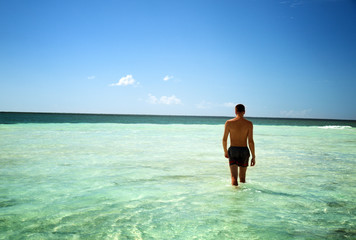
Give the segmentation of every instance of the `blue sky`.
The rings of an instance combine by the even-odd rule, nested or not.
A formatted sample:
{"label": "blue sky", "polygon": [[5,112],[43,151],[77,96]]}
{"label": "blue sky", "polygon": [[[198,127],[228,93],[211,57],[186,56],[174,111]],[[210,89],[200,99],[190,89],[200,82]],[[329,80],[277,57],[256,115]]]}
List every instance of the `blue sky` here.
{"label": "blue sky", "polygon": [[63,112],[129,114],[166,114],[189,115],[234,116],[234,104],[243,103],[247,109],[246,115],[256,117],[290,117],[356,119],[356,2],[351,0],[314,0],[306,1],[284,0],[277,1],[237,0],[190,0],[96,1],[36,0],[30,1],[0,0],[0,111]]}

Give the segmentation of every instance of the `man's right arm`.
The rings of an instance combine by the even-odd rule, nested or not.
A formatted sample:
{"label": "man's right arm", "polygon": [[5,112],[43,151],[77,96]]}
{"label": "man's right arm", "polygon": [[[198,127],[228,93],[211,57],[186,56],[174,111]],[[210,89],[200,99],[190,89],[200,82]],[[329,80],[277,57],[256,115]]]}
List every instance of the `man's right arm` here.
{"label": "man's right arm", "polygon": [[228,137],[229,133],[228,122],[226,122],[225,125],[223,140],[222,141],[224,152],[225,157],[228,158],[227,142]]}
{"label": "man's right arm", "polygon": [[248,136],[248,140],[249,146],[252,156],[251,162],[251,166],[254,166],[255,164],[255,148],[253,136],[253,125],[251,122],[251,125],[249,129]]}

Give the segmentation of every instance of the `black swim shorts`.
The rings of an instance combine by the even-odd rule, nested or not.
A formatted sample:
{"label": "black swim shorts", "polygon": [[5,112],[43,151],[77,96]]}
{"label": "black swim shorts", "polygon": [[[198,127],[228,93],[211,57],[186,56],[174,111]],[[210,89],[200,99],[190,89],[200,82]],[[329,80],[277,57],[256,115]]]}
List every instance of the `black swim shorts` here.
{"label": "black swim shorts", "polygon": [[248,147],[240,147],[230,146],[228,150],[229,162],[230,165],[238,164],[236,165],[243,167],[247,167],[250,155],[250,153]]}

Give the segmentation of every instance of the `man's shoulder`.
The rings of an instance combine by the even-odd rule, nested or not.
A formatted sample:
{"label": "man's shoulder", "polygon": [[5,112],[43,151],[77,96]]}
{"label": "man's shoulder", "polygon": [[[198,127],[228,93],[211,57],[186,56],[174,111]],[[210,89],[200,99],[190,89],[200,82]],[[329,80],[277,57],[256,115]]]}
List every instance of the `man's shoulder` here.
{"label": "man's shoulder", "polygon": [[246,124],[246,125],[251,126],[249,127],[253,126],[253,123],[250,121],[246,119],[245,118]]}
{"label": "man's shoulder", "polygon": [[227,124],[231,123],[236,122],[236,119],[234,118],[230,119],[228,119],[225,124]]}
{"label": "man's shoulder", "polygon": [[246,119],[245,120],[246,122],[252,125],[252,122]]}

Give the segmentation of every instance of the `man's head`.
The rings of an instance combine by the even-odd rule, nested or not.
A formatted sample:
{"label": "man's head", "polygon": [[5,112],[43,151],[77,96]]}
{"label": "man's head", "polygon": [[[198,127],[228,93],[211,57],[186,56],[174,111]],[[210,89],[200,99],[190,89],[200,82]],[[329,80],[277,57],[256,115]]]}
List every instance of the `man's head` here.
{"label": "man's head", "polygon": [[235,110],[236,114],[244,114],[245,112],[245,106],[242,104],[238,104],[235,106]]}

